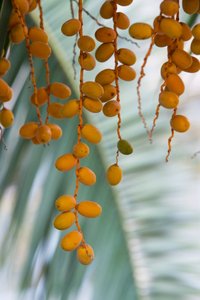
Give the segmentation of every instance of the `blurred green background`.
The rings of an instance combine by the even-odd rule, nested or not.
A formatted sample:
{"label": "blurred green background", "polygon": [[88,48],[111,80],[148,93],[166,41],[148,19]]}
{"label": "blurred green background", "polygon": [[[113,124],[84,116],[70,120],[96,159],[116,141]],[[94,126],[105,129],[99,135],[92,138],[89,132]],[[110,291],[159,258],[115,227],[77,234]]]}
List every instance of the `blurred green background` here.
{"label": "blurred green background", "polygon": [[[81,224],[87,241],[95,250],[95,260],[88,268],[79,264],[74,253],[66,253],[59,248],[60,233],[51,225],[57,212],[54,207],[54,200],[63,193],[72,193],[74,189],[74,173],[60,174],[54,167],[54,161],[60,155],[71,150],[76,140],[75,129],[78,122],[78,118],[60,121],[64,134],[60,142],[51,142],[49,146],[34,146],[30,143],[19,138],[18,133],[20,126],[29,120],[36,120],[36,115],[29,99],[32,92],[29,69],[25,47],[23,43],[18,46],[12,45],[10,51],[11,69],[5,78],[15,91],[13,100],[9,104],[15,114],[15,125],[4,132],[4,140],[7,146],[7,150],[0,144],[0,280],[0,300],[44,300],[174,300],[200,300],[200,294],[200,171],[200,155],[193,157],[194,153],[200,149],[199,131],[200,127],[199,110],[199,74],[183,74],[186,90],[182,97],[179,112],[187,115],[191,122],[191,129],[185,134],[175,134],[170,162],[166,164],[167,139],[170,133],[169,122],[171,112],[162,110],[156,128],[153,141],[150,145],[137,111],[136,82],[120,82],[122,110],[122,136],[134,145],[134,154],[128,157],[120,156],[120,164],[124,174],[122,184],[112,189],[105,180],[105,171],[108,165],[114,163],[116,147],[116,118],[105,118],[103,114],[94,115],[84,110],[84,119],[94,124],[103,132],[103,140],[100,146],[91,146],[91,155],[83,162],[97,173],[97,183],[92,187],[81,186],[79,199],[95,200],[103,206],[103,216],[94,220],[81,218]],[[51,81],[61,81],[71,86],[73,92],[72,98],[78,97],[78,80],[73,80],[72,55],[74,38],[65,38],[60,31],[61,25],[71,17],[69,1],[43,0],[45,23],[53,53],[50,59]],[[143,109],[149,126],[153,117],[159,93],[160,79],[160,66],[166,59],[166,49],[155,48],[146,67],[146,75],[142,84]],[[131,23],[140,21],[152,24],[154,17],[158,15],[160,1],[143,1],[135,0],[130,7],[119,7],[130,17]],[[137,57],[135,68],[138,74],[150,41],[140,41],[138,47],[120,38],[118,47],[127,47],[135,52]],[[102,20],[97,12],[103,1],[84,0],[84,8],[103,23],[111,27],[111,21]],[[41,61],[34,59],[38,86],[45,86],[45,75],[44,66]],[[95,21],[85,13],[84,18],[84,33],[93,36],[97,27]],[[113,64],[112,59],[104,64],[97,64],[94,72],[86,72],[85,80],[92,80],[100,70]],[[38,11],[34,11],[28,20],[30,25],[38,22]],[[190,22],[190,18],[181,12],[182,21]],[[127,32],[120,31],[121,35],[128,37]],[[73,1],[76,15],[78,5]],[[189,50],[189,42],[185,48]]]}

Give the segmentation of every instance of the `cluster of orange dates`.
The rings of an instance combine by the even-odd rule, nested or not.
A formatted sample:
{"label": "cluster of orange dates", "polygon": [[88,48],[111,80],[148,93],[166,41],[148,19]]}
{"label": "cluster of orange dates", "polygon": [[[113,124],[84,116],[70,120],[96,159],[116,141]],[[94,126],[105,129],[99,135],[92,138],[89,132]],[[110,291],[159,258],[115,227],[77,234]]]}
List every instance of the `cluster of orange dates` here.
{"label": "cluster of orange dates", "polygon": [[[194,73],[199,71],[200,67],[199,60],[184,50],[184,43],[188,41],[193,37],[191,44],[191,52],[196,55],[200,55],[200,24],[195,25],[192,29],[185,23],[179,21],[179,13],[180,5],[178,0],[163,0],[160,5],[160,15],[154,19],[153,29],[149,24],[143,23],[135,23],[130,27],[129,32],[132,37],[136,39],[146,39],[151,38],[152,42],[144,60],[144,64],[142,66],[137,88],[139,113],[147,130],[150,139],[151,139],[159,114],[160,106],[173,111],[170,122],[171,130],[171,135],[168,140],[168,153],[165,160],[168,161],[171,150],[171,142],[174,135],[174,131],[181,132],[186,132],[190,126],[188,119],[183,115],[177,114],[177,111],[179,103],[179,97],[184,93],[185,87],[183,82],[179,74],[182,72]],[[140,91],[141,81],[144,76],[144,68],[146,64],[148,56],[150,55],[153,45],[160,47],[166,47],[167,51],[167,61],[161,66],[161,76],[163,80],[160,90],[159,101],[151,130],[148,129],[148,128],[141,110],[141,98]],[[196,14],[200,8],[200,4],[199,0],[195,1],[183,0],[182,5],[185,12],[191,14]]]}
{"label": "cluster of orange dates", "polygon": [[[51,49],[48,43],[48,36],[44,29],[42,5],[40,0],[12,0],[13,9],[9,21],[9,33],[11,42],[18,44],[25,40],[28,55],[33,93],[30,100],[36,110],[38,121],[24,124],[19,130],[20,136],[37,144],[47,144],[52,140],[58,140],[62,135],[62,130],[57,124],[49,122],[49,116],[58,119],[78,117],[78,122],[76,130],[77,141],[72,150],[56,158],[55,166],[59,172],[67,172],[74,169],[76,177],[74,195],[63,194],[55,200],[55,206],[59,212],[54,221],[54,226],[59,230],[66,230],[75,224],[77,228],[63,236],[61,242],[61,247],[66,251],[76,250],[78,260],[84,265],[90,264],[94,258],[94,252],[91,246],[85,242],[84,235],[79,222],[79,215],[89,218],[98,217],[102,211],[101,205],[90,200],[77,201],[80,183],[89,186],[96,184],[96,175],[91,169],[81,163],[91,152],[88,144],[99,144],[102,138],[101,132],[92,124],[84,124],[83,119],[84,109],[92,113],[103,113],[105,117],[117,117],[117,135],[118,139],[115,163],[109,166],[106,173],[107,181],[113,186],[119,184],[122,178],[122,171],[118,163],[120,153],[127,155],[131,154],[133,150],[129,142],[121,137],[121,115],[120,80],[131,81],[135,79],[136,73],[132,66],[136,61],[135,53],[127,48],[118,48],[119,30],[129,30],[129,34],[133,39],[142,40],[151,38],[151,44],[143,62],[137,87],[139,114],[151,139],[159,112],[160,107],[173,110],[172,117],[170,123],[172,133],[168,141],[168,150],[167,161],[171,150],[171,141],[174,135],[174,131],[183,132],[187,131],[190,125],[188,120],[185,116],[177,114],[179,98],[184,92],[185,86],[179,74],[183,71],[191,73],[199,72],[200,66],[199,60],[194,56],[187,53],[184,49],[184,43],[193,38],[191,45],[191,52],[195,55],[200,54],[200,25],[198,24],[191,29],[187,24],[179,21],[179,13],[180,5],[178,0],[163,0],[160,5],[160,14],[155,18],[153,27],[145,23],[135,23],[130,26],[130,21],[126,14],[118,11],[118,6],[129,6],[134,0],[117,0],[105,1],[100,8],[100,14],[102,18],[111,21],[111,27],[102,26],[95,31],[95,38],[99,44],[97,48],[95,39],[88,35],[84,35],[83,8],[83,0],[77,1],[78,7],[78,16],[66,21],[61,28],[62,34],[68,38],[76,36],[76,45],[79,50],[78,62],[80,67],[79,80],[79,99],[69,99],[72,90],[65,84],[60,82],[51,82],[48,61],[51,54]],[[160,91],[159,102],[151,131],[149,130],[142,112],[140,89],[145,67],[148,57],[151,53],[154,44],[158,47],[167,47],[167,59],[161,68],[161,74],[163,81]],[[14,118],[12,112],[4,107],[4,103],[12,99],[12,90],[2,78],[0,78],[0,124],[6,128],[12,125]],[[35,75],[34,64],[34,58],[43,60],[46,73],[46,86],[38,87]],[[103,63],[113,58],[113,68],[106,68],[99,72],[93,81],[84,81],[85,72],[94,70],[97,61]],[[36,8],[39,9],[40,21],[40,26],[28,28],[26,22],[26,15]],[[199,0],[195,1],[183,0],[182,5],[185,12],[191,14],[199,12]],[[0,77],[4,76],[10,67],[10,61],[3,56],[0,60]],[[46,104],[46,116],[43,122],[40,109]],[[51,98],[60,99],[53,102]],[[95,50],[95,55],[90,53]]]}

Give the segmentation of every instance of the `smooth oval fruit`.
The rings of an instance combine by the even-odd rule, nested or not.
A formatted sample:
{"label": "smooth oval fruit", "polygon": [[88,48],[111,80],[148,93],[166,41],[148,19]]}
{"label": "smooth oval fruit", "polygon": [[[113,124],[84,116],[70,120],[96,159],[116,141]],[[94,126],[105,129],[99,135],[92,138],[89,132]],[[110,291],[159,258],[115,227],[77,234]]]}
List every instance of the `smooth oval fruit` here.
{"label": "smooth oval fruit", "polygon": [[125,65],[122,65],[118,66],[118,74],[119,78],[125,81],[130,81],[134,80],[136,76],[136,72],[135,71],[132,67]]}
{"label": "smooth oval fruit", "polygon": [[46,125],[50,128],[51,132],[51,139],[55,140],[59,140],[57,139],[61,138],[62,134],[62,130],[60,126],[56,124],[54,124],[50,123]]}
{"label": "smooth oval fruit", "polygon": [[130,25],[130,21],[126,14],[125,14],[121,12],[117,12],[116,17],[116,26],[121,29],[123,30],[127,29]]}
{"label": "smooth oval fruit", "polygon": [[161,33],[162,34],[158,33],[157,33],[154,39],[154,42],[157,47],[165,47],[170,45],[173,41],[174,40],[170,38],[166,35]]}
{"label": "smooth oval fruit", "polygon": [[78,33],[81,28],[81,22],[77,19],[71,19],[67,21],[62,25],[61,30],[64,35],[68,36],[72,36]]}
{"label": "smooth oval fruit", "polygon": [[188,14],[194,14],[198,11],[199,7],[199,0],[182,0],[182,2],[183,10]]}
{"label": "smooth oval fruit", "polygon": [[39,143],[44,144],[48,143],[51,139],[52,134],[51,133],[51,128],[50,130],[49,126],[45,125],[41,125],[41,127],[40,125],[36,131],[35,137]]}
{"label": "smooth oval fruit", "polygon": [[153,29],[152,28],[149,24],[145,23],[133,23],[129,28],[129,33],[131,37],[136,39],[141,40],[147,39],[151,37],[153,33]]}
{"label": "smooth oval fruit", "polygon": [[114,47],[113,43],[104,43],[100,45],[97,49],[95,53],[96,60],[100,62],[104,62],[106,61],[113,55],[114,51]]}
{"label": "smooth oval fruit", "polygon": [[29,10],[29,2],[26,0],[15,0],[15,4],[18,8],[23,16],[23,14],[27,14]]}
{"label": "smooth oval fruit", "polygon": [[122,169],[116,164],[114,164],[108,167],[110,168],[107,169],[106,176],[108,181],[110,185],[115,185],[119,184],[122,178]]}
{"label": "smooth oval fruit", "polygon": [[103,43],[107,43],[112,42],[116,39],[116,32],[111,28],[107,27],[103,27],[96,30],[98,31],[95,32],[95,36],[98,41]]}
{"label": "smooth oval fruit", "polygon": [[165,1],[162,1],[160,5],[160,9],[161,13],[171,17],[178,13],[179,11],[179,5],[178,3],[174,1],[171,1],[167,0],[169,1],[163,0]]}
{"label": "smooth oval fruit", "polygon": [[46,32],[42,29],[38,27],[31,27],[29,30],[29,37],[32,42],[39,41],[39,42],[48,43],[48,36]]}
{"label": "smooth oval fruit", "polygon": [[100,102],[104,102],[103,103],[108,101],[114,98],[116,95],[117,94],[116,87],[112,85],[108,84],[109,85],[104,85],[103,87],[104,89],[104,93],[100,100],[102,101]]}
{"label": "smooth oval fruit", "polygon": [[179,102],[179,98],[178,97],[175,93],[167,91],[164,91],[160,93],[159,97],[159,101],[160,105],[168,109],[172,109],[176,108]]}
{"label": "smooth oval fruit", "polygon": [[199,60],[195,57],[191,56],[192,58],[192,65],[188,68],[183,71],[185,72],[194,73],[199,71],[200,69],[200,64]]}
{"label": "smooth oval fruit", "polygon": [[88,81],[84,83],[83,84],[81,88],[82,91],[86,96],[90,98],[95,99],[101,98],[101,95],[102,97],[104,91],[102,86],[99,83],[91,81]]}
{"label": "smooth oval fruit", "polygon": [[186,132],[190,127],[190,123],[189,121],[185,116],[181,115],[176,115],[171,119],[170,124],[172,128],[173,129],[178,132]]}
{"label": "smooth oval fruit", "polygon": [[[22,42],[25,38],[25,35],[23,27],[21,24],[17,24],[11,28],[10,33],[10,38],[13,43],[18,44]],[[27,34],[28,30],[26,26],[25,29],[25,30]]]}
{"label": "smooth oval fruit", "polygon": [[130,143],[126,140],[120,139],[117,144],[117,149],[118,147],[119,152],[125,155],[129,155],[133,153],[133,149]]}
{"label": "smooth oval fruit", "polygon": [[170,74],[176,74],[177,72],[177,68],[175,64],[170,62],[166,62],[162,65],[161,70],[161,75],[163,79],[167,79],[165,78]]}
{"label": "smooth oval fruit", "polygon": [[178,67],[182,70],[184,70],[190,67],[191,66],[193,61],[190,55],[190,53],[189,55],[186,51],[179,49],[178,49],[174,51],[171,57],[172,58],[172,62]]}
{"label": "smooth oval fruit", "polygon": [[192,29],[192,35],[193,35],[195,39],[200,40],[200,24],[196,24]]}
{"label": "smooth oval fruit", "polygon": [[78,158],[83,158],[88,156],[90,151],[88,145],[82,142],[78,142],[78,143],[74,145],[73,150],[73,155]]}
{"label": "smooth oval fruit", "polygon": [[4,76],[8,71],[10,68],[11,64],[9,60],[4,57],[3,57],[1,58],[0,59],[0,76]]}
{"label": "smooth oval fruit", "polygon": [[114,10],[113,3],[112,1],[105,1],[102,5],[100,9],[100,13],[101,17],[105,19],[109,19],[113,17]]}
{"label": "smooth oval fruit", "polygon": [[8,128],[13,125],[14,119],[14,115],[11,110],[7,109],[4,107],[0,112],[0,121],[1,125],[5,128]]}
{"label": "smooth oval fruit", "polygon": [[187,41],[191,39],[192,37],[192,32],[189,26],[188,25],[188,24],[181,22],[180,23],[182,27],[182,33],[181,38],[183,41]]}
{"label": "smooth oval fruit", "polygon": [[200,53],[200,40],[194,39],[193,38],[191,45],[191,49],[192,53],[197,54],[195,55],[199,55]]}
{"label": "smooth oval fruit", "polygon": [[60,99],[64,99],[68,98],[71,94],[71,90],[66,84],[58,82],[53,82],[55,83],[50,84],[50,93],[56,97]]}
{"label": "smooth oval fruit", "polygon": [[97,144],[101,141],[102,137],[102,135],[100,131],[94,126],[90,124],[85,124],[82,128],[81,130],[81,134],[83,138],[84,138],[91,143],[96,144]]}
{"label": "smooth oval fruit", "polygon": [[66,251],[71,251],[77,248],[80,244],[83,238],[82,234],[78,231],[73,231],[69,233],[62,238],[61,243],[61,248]]}
{"label": "smooth oval fruit", "polygon": [[93,38],[87,35],[84,35],[82,36],[78,39],[77,44],[80,50],[86,52],[90,52],[94,50],[95,46],[95,42]]}
{"label": "smooth oval fruit", "polygon": [[45,104],[48,100],[48,95],[47,91],[45,87],[40,87],[42,88],[37,89],[37,95],[36,97],[34,93],[31,97],[31,100],[32,104],[36,105],[37,106],[41,106]]}
{"label": "smooth oval fruit", "polygon": [[58,197],[55,202],[55,208],[56,206],[57,210],[62,211],[69,211],[75,208],[76,204],[76,200],[73,196],[69,195],[63,195],[59,197]]}
{"label": "smooth oval fruit", "polygon": [[71,118],[78,114],[79,112],[79,107],[80,101],[76,99],[72,99],[70,100],[66,103],[64,105],[61,110],[62,112],[63,117],[67,118]]}
{"label": "smooth oval fruit", "polygon": [[77,163],[77,159],[70,153],[68,153],[63,155],[59,157],[58,157],[55,163],[55,166],[59,171],[64,172],[68,171],[75,167],[76,163]]}
{"label": "smooth oval fruit", "polygon": [[80,263],[84,265],[87,265],[91,263],[94,259],[94,253],[93,249],[90,245],[86,244],[82,245],[80,245],[77,249],[77,258]]}
{"label": "smooth oval fruit", "polygon": [[75,214],[72,212],[64,212],[56,216],[56,218],[54,220],[54,224],[53,224],[55,228],[59,230],[63,230],[67,229],[71,227],[75,221]]}
{"label": "smooth oval fruit", "polygon": [[63,113],[63,111],[64,105],[60,103],[56,102],[52,103],[50,103],[48,107],[48,114],[53,117],[59,119],[60,119],[64,118]]}
{"label": "smooth oval fruit", "polygon": [[163,33],[169,37],[173,39],[176,39],[181,37],[182,33],[182,28],[181,24],[177,21],[173,19],[169,18],[163,18],[160,23],[160,28]]}
{"label": "smooth oval fruit", "polygon": [[125,65],[131,66],[131,65],[135,64],[136,60],[136,56],[135,56],[134,52],[126,48],[120,48],[117,52],[117,57],[120,62]]}
{"label": "smooth oval fruit", "polygon": [[79,63],[82,69],[83,68],[85,70],[90,71],[94,69],[96,65],[96,62],[93,56],[89,53],[82,53],[81,57],[80,55],[79,58]]}
{"label": "smooth oval fruit", "polygon": [[7,102],[11,100],[13,95],[13,91],[11,87],[10,89],[10,87],[4,80],[0,78],[0,101],[3,102]]}
{"label": "smooth oval fruit", "polygon": [[100,216],[102,212],[102,208],[101,207],[98,203],[91,201],[81,201],[76,207],[77,211],[83,216],[90,218],[94,218]]}
{"label": "smooth oval fruit", "polygon": [[95,184],[96,182],[96,176],[94,172],[90,169],[87,167],[82,167],[78,169],[77,175],[78,179],[81,183],[89,186]]}
{"label": "smooth oval fruit", "polygon": [[98,113],[102,111],[103,106],[102,102],[98,99],[92,99],[85,97],[84,96],[83,103],[84,108],[93,113]]}
{"label": "smooth oval fruit", "polygon": [[183,82],[181,78],[176,74],[170,74],[166,79],[166,85],[169,91],[173,92],[178,95],[180,95],[184,93],[185,87]]}
{"label": "smooth oval fruit", "polygon": [[34,138],[39,125],[37,124],[39,123],[33,122],[29,122],[25,124],[20,128],[19,133],[22,138],[26,139],[30,139]]}
{"label": "smooth oval fruit", "polygon": [[111,84],[115,79],[115,73],[113,69],[105,69],[103,70],[96,75],[95,80],[97,82],[103,86],[104,85]]}
{"label": "smooth oval fruit", "polygon": [[41,59],[46,59],[44,60],[48,59],[51,54],[51,50],[50,46],[46,43],[41,42],[37,41],[33,42],[32,43],[30,46],[30,53],[34,56]]}
{"label": "smooth oval fruit", "polygon": [[119,102],[115,100],[111,100],[111,101],[106,102],[104,106],[103,107],[103,112],[105,116],[109,117],[113,117],[119,114],[121,107]]}

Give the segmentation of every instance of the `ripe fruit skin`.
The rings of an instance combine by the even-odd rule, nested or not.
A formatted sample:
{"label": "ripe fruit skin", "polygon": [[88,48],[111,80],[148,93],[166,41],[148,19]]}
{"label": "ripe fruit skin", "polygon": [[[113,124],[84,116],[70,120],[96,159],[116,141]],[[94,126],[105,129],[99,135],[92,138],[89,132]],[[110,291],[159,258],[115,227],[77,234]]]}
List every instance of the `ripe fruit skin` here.
{"label": "ripe fruit skin", "polygon": [[193,39],[191,45],[191,50],[194,54],[199,55],[200,53],[200,40],[196,39]]}
{"label": "ripe fruit skin", "polygon": [[101,17],[105,19],[109,19],[113,17],[114,10],[113,5],[114,4],[110,1],[105,1],[102,5],[100,9],[100,13]]}
{"label": "ripe fruit skin", "polygon": [[60,103],[56,102],[52,103],[50,103],[48,107],[48,111],[49,115],[55,118],[61,119],[64,118],[63,111],[64,105]]}
{"label": "ripe fruit skin", "polygon": [[67,229],[72,226],[75,221],[75,214],[72,212],[64,212],[56,216],[56,218],[54,220],[54,227],[59,230],[63,230]]}
{"label": "ripe fruit skin", "polygon": [[79,110],[79,100],[75,99],[71,99],[71,100],[64,104],[63,108],[62,106],[61,112],[63,116],[63,117],[67,118],[71,118],[78,114]]}
{"label": "ripe fruit skin", "polygon": [[118,68],[118,72],[119,78],[126,81],[130,81],[134,80],[136,76],[136,72],[135,71],[132,67],[125,65],[120,65]]}
{"label": "ripe fruit skin", "polygon": [[131,37],[140,40],[147,39],[151,37],[153,32],[153,31],[152,27],[148,24],[144,23],[133,23],[129,28],[129,33]]}
{"label": "ripe fruit skin", "polygon": [[[31,97],[31,101],[34,105],[39,106],[41,106],[45,104],[48,100],[48,95],[46,89],[43,87],[42,87],[38,89],[37,92],[37,99],[34,94]],[[37,100],[37,104],[36,102]]]}
{"label": "ripe fruit skin", "polygon": [[160,34],[156,34],[154,41],[155,45],[158,47],[164,47],[169,46],[172,42],[173,40],[166,35],[162,33]]}
{"label": "ripe fruit skin", "polygon": [[101,141],[102,137],[102,135],[100,131],[94,126],[90,124],[85,124],[81,130],[81,134],[83,138],[84,138],[91,143],[96,144],[97,144]]}
{"label": "ripe fruit skin", "polygon": [[132,146],[131,145],[128,141],[122,139],[120,140],[119,140],[117,144],[117,149],[118,147],[119,152],[125,155],[127,155],[132,154],[133,150]]}
{"label": "ripe fruit skin", "polygon": [[73,196],[69,195],[63,195],[59,197],[58,197],[55,202],[55,207],[56,205],[57,210],[62,211],[69,211],[75,208],[76,204],[76,200]]}
{"label": "ripe fruit skin", "polygon": [[130,25],[130,23],[129,18],[126,16],[127,15],[121,12],[117,12],[117,18],[116,23],[117,27],[123,30],[127,29]]}
{"label": "ripe fruit skin", "polygon": [[80,244],[83,238],[81,233],[78,231],[73,231],[69,233],[62,238],[61,243],[61,248],[66,251],[71,251],[77,248]]}
{"label": "ripe fruit skin", "polygon": [[[17,24],[11,28],[10,34],[10,38],[13,43],[18,44],[22,42],[25,38],[24,32],[23,28],[21,24]],[[25,27],[27,32],[28,32],[27,27]]]}
{"label": "ripe fruit skin", "polygon": [[116,92],[116,87],[112,85],[108,84],[109,85],[105,85],[103,86],[104,90],[104,93],[100,100],[102,101],[100,102],[106,102],[112,99],[116,96],[117,90]]}
{"label": "ripe fruit skin", "polygon": [[120,48],[117,52],[117,57],[118,59],[122,64],[130,66],[131,65],[135,64],[136,61],[136,57],[134,53],[130,50],[125,48]]}
{"label": "ripe fruit skin", "polygon": [[94,253],[93,249],[90,245],[86,244],[82,245],[80,245],[77,249],[77,258],[81,264],[82,263],[83,265],[87,265],[89,264],[93,261],[94,257]]}
{"label": "ripe fruit skin", "polygon": [[94,172],[90,169],[87,167],[83,167],[79,168],[77,173],[78,179],[81,183],[89,186],[95,184],[96,182],[96,176]]}
{"label": "ripe fruit skin", "polygon": [[76,163],[77,163],[77,159],[70,153],[68,153],[63,155],[59,157],[58,157],[55,163],[55,166],[59,171],[64,172],[68,171],[74,167],[75,167]]}
{"label": "ripe fruit skin", "polygon": [[68,98],[71,94],[71,90],[68,86],[63,83],[57,82],[55,82],[50,85],[50,93],[56,97],[60,99],[64,99]]}
{"label": "ripe fruit skin", "polygon": [[15,0],[15,2],[17,6],[22,14],[27,14],[29,9],[29,4],[27,0]]}
{"label": "ripe fruit skin", "polygon": [[88,146],[87,145],[87,144],[80,142],[78,143],[75,145],[74,144],[73,151],[73,155],[78,158],[83,158],[87,156],[88,156],[90,151]]}
{"label": "ripe fruit skin", "polygon": [[161,75],[163,79],[167,79],[165,78],[170,74],[176,74],[177,72],[177,68],[175,64],[174,63],[166,62],[162,65],[161,70]]}
{"label": "ripe fruit skin", "polygon": [[177,115],[175,116],[171,119],[170,124],[173,129],[178,132],[186,132],[189,128],[190,127],[190,123],[189,121],[185,116],[181,115]]}
{"label": "ripe fruit skin", "polygon": [[182,4],[183,8],[184,11],[189,14],[193,14],[197,12],[199,8],[199,0],[182,0]]}
{"label": "ripe fruit skin", "polygon": [[98,41],[103,43],[107,43],[112,42],[116,39],[116,35],[115,31],[111,28],[107,27],[101,27],[103,28],[99,28],[95,33],[95,36]]}
{"label": "ripe fruit skin", "polygon": [[39,125],[35,122],[30,122],[25,124],[20,128],[19,132],[20,136],[25,139],[30,139],[34,138]]}
{"label": "ripe fruit skin", "polygon": [[104,43],[100,45],[97,49],[95,53],[96,60],[100,62],[104,62],[108,60],[113,54],[114,52],[114,48],[113,43]]}
{"label": "ripe fruit skin", "polygon": [[133,1],[134,0],[119,0],[115,1],[118,2],[116,3],[122,6],[126,6],[130,5]]}
{"label": "ripe fruit skin", "polygon": [[164,91],[160,93],[159,97],[159,101],[160,105],[162,105],[164,107],[168,109],[171,109],[176,108],[179,102],[179,98],[178,97],[175,93],[167,91]]}
{"label": "ripe fruit skin", "polygon": [[51,139],[56,140],[58,140],[62,135],[62,130],[60,126],[56,124],[52,124],[50,123],[46,125],[50,128],[51,132]]}
{"label": "ripe fruit skin", "polygon": [[178,49],[174,51],[172,55],[172,62],[178,67],[182,70],[184,70],[190,67],[191,66],[193,61],[191,56],[185,51],[183,50]]}
{"label": "ripe fruit skin", "polygon": [[48,36],[46,32],[40,28],[38,27],[31,27],[29,30],[29,37],[32,42],[37,41],[45,43],[48,43]]}
{"label": "ripe fruit skin", "polygon": [[161,31],[169,37],[173,39],[178,38],[180,38],[182,34],[182,27],[179,22],[173,19],[163,18],[161,21],[160,25]]}
{"label": "ripe fruit skin", "polygon": [[106,102],[103,108],[103,112],[105,116],[109,117],[113,117],[117,115],[120,111],[121,107],[118,101],[114,100],[113,100]]}
{"label": "ripe fruit skin", "polygon": [[181,38],[183,41],[187,41],[191,39],[192,35],[192,32],[190,28],[186,23],[180,22],[180,23],[182,27],[182,33]]}
{"label": "ripe fruit skin", "polygon": [[61,30],[64,35],[68,36],[72,36],[78,33],[81,27],[81,22],[77,19],[71,19],[67,21],[62,25]]}
{"label": "ripe fruit skin", "polygon": [[83,83],[82,88],[82,92],[88,97],[93,99],[97,99],[101,98],[101,95],[102,97],[104,91],[102,86],[99,83],[91,81],[86,81],[88,82]]}
{"label": "ripe fruit skin", "polygon": [[164,0],[160,5],[160,9],[162,13],[168,16],[172,16],[171,17],[178,13],[179,9],[179,6],[177,2],[171,1],[166,1]]}
{"label": "ripe fruit skin", "polygon": [[200,40],[200,24],[198,24],[194,26],[192,30],[192,34],[196,40],[197,39]]}
{"label": "ripe fruit skin", "polygon": [[185,72],[194,73],[199,71],[200,69],[200,64],[199,60],[195,57],[192,56],[192,61],[193,61],[191,66],[188,68],[183,71]]}
{"label": "ripe fruit skin", "polygon": [[122,169],[116,164],[111,165],[107,170],[107,174],[106,172],[107,179],[110,185],[115,185],[119,184],[122,178]]}
{"label": "ripe fruit skin", "polygon": [[83,103],[84,108],[85,108],[89,111],[93,113],[98,113],[102,111],[102,106],[103,108],[102,102],[98,99],[92,99],[85,97],[84,96]]}
{"label": "ripe fruit skin", "polygon": [[80,215],[90,218],[94,218],[100,216],[102,212],[102,208],[101,207],[98,203],[91,201],[83,201],[78,204],[77,204],[76,208]]}
{"label": "ripe fruit skin", "polygon": [[93,56],[89,53],[83,53],[82,56],[79,56],[79,63],[81,67],[85,70],[90,71],[94,69],[96,65],[96,62]]}
{"label": "ripe fruit skin", "polygon": [[0,59],[0,76],[4,76],[10,68],[11,65],[9,60],[3,57],[1,58]]}
{"label": "ripe fruit skin", "polygon": [[36,131],[36,132],[35,136],[39,143],[45,144],[49,142],[51,139],[52,134],[51,133],[51,128],[50,130],[49,126],[45,125],[41,125]]}
{"label": "ripe fruit skin", "polygon": [[14,116],[11,110],[4,108],[0,111],[0,122],[3,126],[4,128],[8,128],[8,127],[12,126],[12,125],[14,121]]}
{"label": "ripe fruit skin", "polygon": [[41,42],[37,41],[33,42],[30,46],[30,51],[32,55],[38,58],[43,59],[48,59],[51,54],[51,50],[50,46],[46,43]]}
{"label": "ripe fruit skin", "polygon": [[83,36],[82,36],[78,39],[77,43],[80,50],[87,52],[89,52],[93,51],[95,47],[95,43],[94,39],[89,36],[85,35]]}
{"label": "ripe fruit skin", "polygon": [[9,85],[2,79],[0,77],[0,101],[3,102],[7,102],[11,100],[13,95],[13,92]]}
{"label": "ripe fruit skin", "polygon": [[181,78],[176,74],[171,74],[167,77],[166,81],[166,85],[169,91],[173,92],[178,95],[180,95],[184,93],[185,87],[183,82]]}
{"label": "ripe fruit skin", "polygon": [[99,84],[103,86],[104,85],[111,84],[115,79],[115,74],[114,70],[110,69],[105,69],[103,70],[96,75],[95,81],[99,83]]}

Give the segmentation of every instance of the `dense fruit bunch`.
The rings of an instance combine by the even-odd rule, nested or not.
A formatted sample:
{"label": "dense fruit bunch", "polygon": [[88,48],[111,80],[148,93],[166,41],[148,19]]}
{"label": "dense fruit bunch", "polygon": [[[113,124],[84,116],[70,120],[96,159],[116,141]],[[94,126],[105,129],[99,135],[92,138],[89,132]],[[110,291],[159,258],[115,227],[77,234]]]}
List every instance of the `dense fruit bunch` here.
{"label": "dense fruit bunch", "polygon": [[[148,51],[146,55],[142,66],[137,88],[139,113],[141,117],[150,139],[151,139],[159,114],[160,106],[173,111],[170,123],[171,129],[171,135],[168,140],[168,153],[166,157],[167,162],[171,151],[171,142],[174,135],[174,131],[180,132],[184,132],[188,130],[190,126],[188,119],[185,116],[177,115],[177,111],[179,103],[179,97],[184,93],[185,87],[180,75],[181,72],[195,73],[199,71],[200,67],[199,61],[196,57],[189,54],[184,50],[184,43],[190,40],[193,36],[194,38],[191,44],[191,50],[195,55],[200,54],[200,34],[200,27],[198,23],[192,30],[187,24],[179,21],[179,1],[173,0],[163,0],[160,5],[160,15],[155,18],[154,21],[153,28],[149,24],[141,23],[132,24],[129,30],[131,37],[138,39],[144,39],[151,38],[151,43]],[[141,100],[140,91],[141,81],[144,75],[144,69],[148,57],[151,53],[154,44],[158,47],[167,49],[167,61],[161,66],[161,76],[163,80],[160,90],[159,103],[156,109],[156,113],[153,122],[152,130],[149,130],[141,110]],[[183,1],[183,9],[188,13],[192,14],[197,12],[199,8],[199,1]]]}

